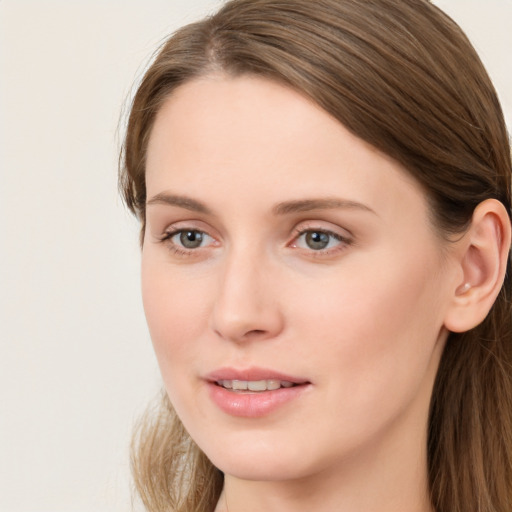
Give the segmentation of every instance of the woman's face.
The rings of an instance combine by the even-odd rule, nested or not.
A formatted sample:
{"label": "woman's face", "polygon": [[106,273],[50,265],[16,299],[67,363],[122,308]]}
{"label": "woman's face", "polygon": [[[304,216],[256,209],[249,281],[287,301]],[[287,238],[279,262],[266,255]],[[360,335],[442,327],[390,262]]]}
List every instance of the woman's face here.
{"label": "woman's face", "polygon": [[150,137],[147,160],[147,220],[142,259],[143,301],[152,339],[168,394],[187,431],[218,468],[240,478],[273,480],[299,478],[357,462],[423,449],[430,395],[446,333],[443,323],[457,276],[450,253],[429,222],[426,200],[419,186],[394,162],[348,132],[342,125],[297,92],[260,78],[211,76],[182,85],[164,102]]}

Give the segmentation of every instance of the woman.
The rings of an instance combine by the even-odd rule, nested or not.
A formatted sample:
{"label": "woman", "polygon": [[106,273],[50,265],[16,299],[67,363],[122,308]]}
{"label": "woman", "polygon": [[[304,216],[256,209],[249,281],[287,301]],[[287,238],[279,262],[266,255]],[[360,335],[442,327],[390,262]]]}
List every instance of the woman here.
{"label": "woman", "polygon": [[124,147],[121,182],[125,200],[142,222],[142,289],[147,320],[166,390],[158,415],[143,426],[133,455],[137,488],[149,511],[250,511],[254,510],[506,512],[512,504],[512,332],[510,303],[511,161],[508,137],[495,91],[475,52],[456,24],[426,0],[233,0],[212,17],[181,29],[165,43],[142,81],[133,102]]}

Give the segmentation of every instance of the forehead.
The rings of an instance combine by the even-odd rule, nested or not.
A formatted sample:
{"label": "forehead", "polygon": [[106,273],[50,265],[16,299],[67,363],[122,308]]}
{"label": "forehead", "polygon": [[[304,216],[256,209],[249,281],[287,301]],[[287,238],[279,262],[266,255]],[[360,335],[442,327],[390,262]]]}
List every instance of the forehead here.
{"label": "forehead", "polygon": [[213,75],[186,83],[175,90],[165,102],[157,116],[149,142],[147,160],[147,175],[148,197],[166,190],[193,196],[208,201],[229,199],[240,207],[246,207],[256,197],[265,196],[271,202],[336,194],[352,200],[372,203],[372,207],[396,209],[397,201],[401,203],[408,198],[423,205],[423,194],[413,178],[393,160],[352,134],[339,122],[302,94],[280,84],[254,76],[231,77]]}

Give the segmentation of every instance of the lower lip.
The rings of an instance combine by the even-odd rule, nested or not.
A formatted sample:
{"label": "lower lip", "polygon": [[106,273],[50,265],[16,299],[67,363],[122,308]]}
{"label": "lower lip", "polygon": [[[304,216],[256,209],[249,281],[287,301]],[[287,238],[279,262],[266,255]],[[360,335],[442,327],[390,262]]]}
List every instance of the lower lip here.
{"label": "lower lip", "polygon": [[226,389],[213,383],[208,383],[209,393],[212,400],[222,411],[230,415],[239,417],[254,418],[261,417],[269,414],[288,403],[298,398],[311,385],[307,384],[299,385],[288,388],[280,388],[276,390],[252,393],[250,392],[234,392]]}

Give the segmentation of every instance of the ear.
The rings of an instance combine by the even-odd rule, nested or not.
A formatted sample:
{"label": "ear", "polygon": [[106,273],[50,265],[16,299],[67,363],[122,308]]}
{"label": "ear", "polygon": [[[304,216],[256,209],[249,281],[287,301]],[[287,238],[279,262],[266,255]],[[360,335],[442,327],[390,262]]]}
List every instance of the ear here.
{"label": "ear", "polygon": [[444,325],[449,330],[453,332],[465,332],[480,324],[485,318],[495,301],[504,281],[511,242],[511,223],[504,205],[495,199],[489,199],[479,204],[473,214],[471,224],[463,238],[456,243],[461,247],[457,254],[457,264],[463,276],[454,286],[450,303],[446,313]]}

